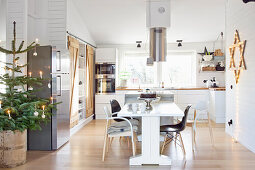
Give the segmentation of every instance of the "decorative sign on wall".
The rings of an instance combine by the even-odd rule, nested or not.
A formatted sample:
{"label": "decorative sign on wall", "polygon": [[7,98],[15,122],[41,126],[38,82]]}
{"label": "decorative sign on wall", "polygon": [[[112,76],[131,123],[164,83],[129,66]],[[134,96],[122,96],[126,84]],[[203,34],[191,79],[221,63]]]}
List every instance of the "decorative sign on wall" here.
{"label": "decorative sign on wall", "polygon": [[[245,70],[246,68],[244,58],[244,53],[246,42],[246,40],[242,41],[240,41],[240,39],[238,31],[236,29],[234,39],[234,44],[229,47],[230,55],[230,64],[229,68],[234,71],[234,72],[236,83],[236,85],[239,81],[240,74],[241,70]],[[236,68],[235,59],[235,49],[238,48],[240,53],[239,65]]]}
{"label": "decorative sign on wall", "polygon": [[255,0],[243,0],[244,3],[253,2],[251,1],[255,2]]}

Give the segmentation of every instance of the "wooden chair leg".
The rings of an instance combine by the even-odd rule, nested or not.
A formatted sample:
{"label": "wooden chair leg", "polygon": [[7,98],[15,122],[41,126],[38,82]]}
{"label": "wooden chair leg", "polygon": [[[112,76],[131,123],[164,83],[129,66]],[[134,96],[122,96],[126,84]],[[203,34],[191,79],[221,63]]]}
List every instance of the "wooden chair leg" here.
{"label": "wooden chair leg", "polygon": [[119,138],[119,142],[121,145],[122,136],[120,136]]}
{"label": "wooden chair leg", "polygon": [[178,134],[176,132],[175,139],[175,147],[176,145]]}
{"label": "wooden chair leg", "polygon": [[128,148],[130,148],[130,137],[127,137]]}
{"label": "wooden chair leg", "polygon": [[179,133],[179,136],[181,143],[184,154],[185,156],[186,154],[186,153],[184,145],[182,138],[181,133]]}
{"label": "wooden chair leg", "polygon": [[135,149],[135,146],[134,141],[135,143],[134,139],[134,135],[132,135],[131,138],[132,142],[131,140],[132,144],[132,149],[133,155],[134,157],[136,153]]}
{"label": "wooden chair leg", "polygon": [[107,146],[107,142],[108,138],[107,140],[108,136],[109,135],[105,134],[104,143],[103,151],[102,160],[103,162],[105,159],[106,150]]}
{"label": "wooden chair leg", "polygon": [[208,115],[208,125],[210,134],[211,142],[212,146],[214,146],[214,140],[212,128],[210,117],[209,112],[207,113]]}
{"label": "wooden chair leg", "polygon": [[111,140],[110,144],[111,146],[114,138],[115,137],[112,137]]}
{"label": "wooden chair leg", "polygon": [[135,132],[133,133],[134,139],[135,151],[137,150],[137,145],[138,139],[136,133]]}
{"label": "wooden chair leg", "polygon": [[108,137],[107,140],[107,152],[106,150],[107,154],[109,152],[110,144],[110,137]]}
{"label": "wooden chair leg", "polygon": [[193,124],[191,128],[192,140],[192,151],[194,151],[194,135]]}
{"label": "wooden chair leg", "polygon": [[[193,129],[193,141],[195,145],[196,143],[196,127],[195,130]],[[194,122],[195,122],[197,114],[197,110],[194,110]],[[193,126],[191,127],[193,128]]]}
{"label": "wooden chair leg", "polygon": [[164,150],[167,138],[167,133],[164,138],[164,141],[161,149],[161,153],[160,154],[162,155]]}

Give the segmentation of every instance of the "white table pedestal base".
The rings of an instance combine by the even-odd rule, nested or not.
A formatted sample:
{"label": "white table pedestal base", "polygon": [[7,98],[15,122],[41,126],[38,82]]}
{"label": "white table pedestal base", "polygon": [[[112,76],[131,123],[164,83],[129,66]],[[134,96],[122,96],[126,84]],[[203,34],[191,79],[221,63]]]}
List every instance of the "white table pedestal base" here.
{"label": "white table pedestal base", "polygon": [[130,158],[130,165],[139,165],[150,164],[167,165],[171,165],[171,160],[168,156],[160,155],[160,117],[158,116],[143,116],[142,119],[142,154],[137,156],[133,157]]}

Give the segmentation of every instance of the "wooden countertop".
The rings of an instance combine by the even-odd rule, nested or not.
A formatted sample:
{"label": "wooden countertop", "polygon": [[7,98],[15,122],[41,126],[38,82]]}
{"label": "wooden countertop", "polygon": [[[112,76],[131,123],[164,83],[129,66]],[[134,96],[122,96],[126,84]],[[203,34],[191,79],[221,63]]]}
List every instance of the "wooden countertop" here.
{"label": "wooden countertop", "polygon": [[227,89],[224,87],[218,87],[216,88],[209,88],[210,90],[217,91],[225,91]]}
{"label": "wooden countertop", "polygon": [[[206,90],[221,91],[225,91],[225,87],[210,88],[202,87],[189,87],[185,88],[170,88],[172,89],[168,88],[163,89],[165,90]],[[120,90],[125,91],[140,91],[144,89],[134,88],[116,88],[117,91],[122,91]]]}
{"label": "wooden countertop", "polygon": [[114,90],[117,90],[122,91],[120,90],[125,91],[129,91],[127,90],[134,91],[139,91],[144,89],[134,88],[119,88],[119,87]]}

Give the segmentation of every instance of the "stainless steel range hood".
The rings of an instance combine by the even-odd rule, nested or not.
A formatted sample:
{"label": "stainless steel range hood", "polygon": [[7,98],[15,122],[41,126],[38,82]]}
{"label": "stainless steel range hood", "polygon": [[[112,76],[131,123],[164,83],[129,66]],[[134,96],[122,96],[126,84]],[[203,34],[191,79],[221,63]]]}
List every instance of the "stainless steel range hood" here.
{"label": "stainless steel range hood", "polygon": [[170,27],[170,19],[171,21],[170,12],[170,0],[147,0],[146,3],[146,25],[150,30],[150,57],[147,61],[147,65],[152,64],[153,64],[152,61],[157,62],[166,61],[167,44],[166,35],[166,29]]}
{"label": "stainless steel range hood", "polygon": [[166,61],[167,44],[166,35],[166,28],[160,27],[156,28],[150,28],[150,58],[157,62]]}

